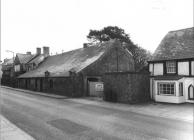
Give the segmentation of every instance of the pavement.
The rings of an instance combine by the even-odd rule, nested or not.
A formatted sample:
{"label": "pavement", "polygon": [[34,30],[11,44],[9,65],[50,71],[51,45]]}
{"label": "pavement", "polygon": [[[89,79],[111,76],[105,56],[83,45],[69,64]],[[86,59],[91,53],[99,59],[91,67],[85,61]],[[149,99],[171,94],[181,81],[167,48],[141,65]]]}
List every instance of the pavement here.
{"label": "pavement", "polygon": [[12,123],[3,116],[0,113],[0,140],[35,140],[35,139],[19,128]]}
{"label": "pavement", "polygon": [[0,86],[0,87],[8,89],[11,89],[17,91],[24,92],[29,94],[33,94],[41,96],[49,97],[53,98],[62,99],[68,98],[66,96],[56,95],[57,94],[46,93],[34,91],[26,90],[24,89],[14,88],[6,86]]}
{"label": "pavement", "polygon": [[94,105],[103,107],[112,108],[124,111],[129,111],[141,114],[152,116],[167,118],[176,120],[185,121],[191,123],[193,123],[194,117],[194,104],[190,103],[177,104],[167,103],[159,103],[153,102],[134,104],[130,104],[114,103],[106,102],[102,100],[86,97],[87,98],[69,99],[70,100],[76,102],[90,105]]}

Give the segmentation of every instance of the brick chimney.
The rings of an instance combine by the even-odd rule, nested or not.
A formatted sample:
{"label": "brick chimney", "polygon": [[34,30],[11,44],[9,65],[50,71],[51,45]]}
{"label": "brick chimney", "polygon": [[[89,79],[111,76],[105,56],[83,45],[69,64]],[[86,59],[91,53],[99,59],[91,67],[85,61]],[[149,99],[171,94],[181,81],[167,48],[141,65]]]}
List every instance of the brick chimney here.
{"label": "brick chimney", "polygon": [[40,55],[41,53],[41,48],[37,47],[36,50],[36,55]]}
{"label": "brick chimney", "polygon": [[49,47],[44,46],[43,49],[43,53],[45,56],[49,56]]}
{"label": "brick chimney", "polygon": [[31,52],[27,51],[29,52],[26,52],[27,55],[31,55]]}

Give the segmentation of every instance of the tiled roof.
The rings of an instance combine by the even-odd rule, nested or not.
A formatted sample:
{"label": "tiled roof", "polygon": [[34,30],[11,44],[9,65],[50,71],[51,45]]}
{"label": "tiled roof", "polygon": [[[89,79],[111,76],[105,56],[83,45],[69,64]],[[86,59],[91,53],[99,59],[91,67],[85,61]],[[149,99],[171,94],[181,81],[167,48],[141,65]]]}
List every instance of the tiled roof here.
{"label": "tiled roof", "polygon": [[160,44],[154,53],[152,58],[151,61],[169,60],[174,59],[181,59],[190,58],[194,58],[194,35],[193,30],[194,28],[186,28],[188,29],[184,29],[175,31],[170,31],[164,38],[161,42]]}
{"label": "tiled roof", "polygon": [[24,64],[30,61],[35,55],[26,54],[22,54],[18,53],[16,55],[18,56],[20,63]]}
{"label": "tiled roof", "polygon": [[41,63],[37,69],[30,71],[19,76],[19,78],[32,77],[44,77],[46,71],[49,71],[51,77],[54,77],[69,76],[69,71],[73,70],[76,72],[80,72],[80,71],[88,66],[93,63],[101,57],[110,46],[118,46],[118,44],[114,44],[117,42],[111,41],[109,42],[107,42],[100,46],[96,46],[84,48],[82,48],[67,52],[57,55],[49,56]]}

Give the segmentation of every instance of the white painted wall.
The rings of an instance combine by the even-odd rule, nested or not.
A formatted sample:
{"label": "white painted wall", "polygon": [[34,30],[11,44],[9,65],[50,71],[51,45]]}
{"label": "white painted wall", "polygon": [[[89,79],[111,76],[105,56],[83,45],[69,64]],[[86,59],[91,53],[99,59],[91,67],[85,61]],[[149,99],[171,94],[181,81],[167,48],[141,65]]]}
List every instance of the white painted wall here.
{"label": "white painted wall", "polygon": [[194,61],[191,61],[191,75],[194,75]]}
{"label": "white painted wall", "polygon": [[189,62],[178,62],[178,74],[181,75],[189,75]]}
{"label": "white painted wall", "polygon": [[156,101],[161,102],[174,103],[181,103],[185,102],[185,98],[182,96],[179,97],[175,96],[166,96],[156,95]]}
{"label": "white painted wall", "polygon": [[[191,102],[191,100],[188,100],[188,88],[191,84],[194,85],[194,78],[192,77],[190,78],[184,78],[184,83],[185,87],[184,85],[185,98],[186,102]],[[193,100],[192,102],[194,102]]]}
{"label": "white painted wall", "polygon": [[149,65],[149,71],[151,74],[152,76],[153,74],[153,64],[151,62]]}
{"label": "white painted wall", "polygon": [[163,63],[155,63],[154,66],[154,75],[163,75]]}
{"label": "white painted wall", "polygon": [[15,65],[14,68],[15,72],[19,72],[20,70],[20,65]]}

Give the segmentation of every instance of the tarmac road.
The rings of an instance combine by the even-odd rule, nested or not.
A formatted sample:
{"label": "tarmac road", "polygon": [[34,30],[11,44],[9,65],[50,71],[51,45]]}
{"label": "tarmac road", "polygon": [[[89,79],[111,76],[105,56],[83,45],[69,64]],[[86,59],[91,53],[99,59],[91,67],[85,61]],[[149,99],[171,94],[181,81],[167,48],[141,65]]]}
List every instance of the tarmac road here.
{"label": "tarmac road", "polygon": [[165,139],[176,140],[193,140],[193,124],[188,122],[180,121],[171,119],[145,115],[132,112],[128,111],[124,111],[113,108],[108,108],[100,106],[94,105],[85,104],[76,102],[70,99],[60,99],[52,98],[36,95],[32,95],[17,91],[9,89],[1,88],[1,114],[7,118],[13,123],[20,128],[25,131],[33,137],[38,140],[161,140]]}

